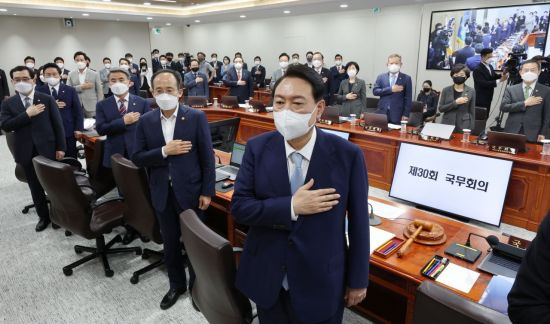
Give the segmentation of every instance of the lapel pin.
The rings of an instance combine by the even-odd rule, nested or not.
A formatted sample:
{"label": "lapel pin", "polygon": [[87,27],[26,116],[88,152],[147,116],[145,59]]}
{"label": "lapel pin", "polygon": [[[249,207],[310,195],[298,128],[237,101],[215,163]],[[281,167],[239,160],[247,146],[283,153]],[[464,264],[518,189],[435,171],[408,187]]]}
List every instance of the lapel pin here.
{"label": "lapel pin", "polygon": [[133,105],[134,106],[137,104],[134,102]]}

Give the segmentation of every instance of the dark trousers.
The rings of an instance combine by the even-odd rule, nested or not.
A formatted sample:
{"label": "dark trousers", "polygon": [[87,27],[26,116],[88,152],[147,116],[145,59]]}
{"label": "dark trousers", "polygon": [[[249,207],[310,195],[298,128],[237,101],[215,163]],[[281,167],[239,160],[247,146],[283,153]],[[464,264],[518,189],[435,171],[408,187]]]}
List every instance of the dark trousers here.
{"label": "dark trousers", "polygon": [[[184,267],[184,258],[182,254],[183,243],[180,241],[181,235],[181,230],[180,226],[179,215],[182,211],[171,186],[170,187],[165,210],[161,212],[157,211],[157,215],[164,244],[164,259],[168,274],[171,289],[180,289],[186,287],[186,275]],[[192,287],[195,278],[195,274],[189,261],[189,286]]]}
{"label": "dark trousers", "polygon": [[[311,324],[300,320],[297,315],[298,312],[292,307],[290,293],[281,287],[281,290],[278,298],[275,304],[270,309],[264,309],[259,306],[257,306],[258,317],[260,324]],[[340,306],[333,316],[323,321],[314,323],[317,324],[341,324],[343,319],[344,304],[343,295]]]}
{"label": "dark trousers", "polygon": [[66,137],[66,146],[65,157],[71,157],[76,159],[77,157],[76,140],[74,136],[70,136],[72,137]]}
{"label": "dark trousers", "polygon": [[30,189],[33,202],[38,215],[40,219],[49,219],[49,211],[46,194],[38,179],[35,171],[32,162],[22,165],[27,181],[27,183]]}

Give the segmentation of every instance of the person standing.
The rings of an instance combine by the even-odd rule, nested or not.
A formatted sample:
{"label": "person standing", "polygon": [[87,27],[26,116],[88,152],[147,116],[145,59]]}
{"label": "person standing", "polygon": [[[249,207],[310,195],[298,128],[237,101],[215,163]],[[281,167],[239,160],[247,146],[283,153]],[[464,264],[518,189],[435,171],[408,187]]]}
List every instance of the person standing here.
{"label": "person standing", "polygon": [[3,101],[0,110],[0,128],[6,132],[14,132],[15,140],[15,149],[14,156],[15,162],[21,165],[24,171],[36,210],[39,217],[39,221],[34,229],[38,232],[44,230],[50,222],[48,203],[45,193],[36,175],[32,161],[33,156],[41,155],[52,160],[60,160],[65,156],[66,145],[63,124],[57,105],[53,97],[35,91],[35,75],[34,70],[25,66],[18,66],[9,71],[12,82],[16,91],[15,95]]}
{"label": "person standing", "polygon": [[[330,68],[331,84],[330,83],[331,94],[337,94],[341,85],[342,81],[348,78],[348,75],[345,64],[344,66],[343,61],[342,55],[336,53],[335,58],[335,65]],[[335,104],[335,102],[331,100],[330,104]],[[330,99],[332,100],[332,96]]]}
{"label": "person standing", "polygon": [[340,84],[337,94],[337,98],[339,102],[342,102],[342,106],[340,115],[348,117],[351,114],[355,114],[359,119],[366,111],[366,85],[364,80],[357,78],[357,75],[359,71],[359,67],[358,63],[351,61],[344,67],[349,78],[343,80]]}
{"label": "person standing", "polygon": [[218,57],[217,53],[213,53],[212,52],[211,57],[210,65],[214,68],[216,77],[212,81],[216,83],[219,82],[222,80],[222,73],[221,69],[223,64],[221,61],[218,61]]}
{"label": "person standing", "polygon": [[100,79],[102,86],[103,93],[105,98],[112,96],[112,92],[110,91],[109,78],[108,79],[109,72],[112,66],[110,57],[104,57],[103,60],[104,68],[100,69],[99,72]]}
{"label": "person standing", "polygon": [[289,57],[287,53],[281,53],[279,56],[279,64],[280,68],[274,71],[272,77],[270,84],[270,88],[273,88],[274,85],[277,81],[279,79],[285,74],[287,69],[289,65]]}
{"label": "person standing", "polygon": [[[344,306],[351,307],[362,301],[367,293],[369,267],[369,219],[367,210],[368,182],[364,156],[360,148],[350,142],[316,128],[315,124],[325,109],[323,80],[314,70],[302,65],[291,65],[287,72],[274,86],[274,122],[277,130],[262,134],[248,141],[239,173],[236,180],[230,211],[236,222],[250,227],[236,277],[236,287],[256,304],[260,323],[265,324],[296,323],[342,323]],[[348,221],[349,247],[346,241],[346,216]]]}
{"label": "person standing", "polygon": [[450,75],[453,81],[453,85],[446,87],[442,90],[438,109],[443,114],[441,123],[455,126],[454,132],[461,132],[465,129],[473,130],[475,121],[475,101],[476,95],[475,90],[465,84],[466,80],[470,77],[470,71],[466,65],[462,64],[455,64],[451,70]]}
{"label": "person standing", "polygon": [[266,71],[265,67],[261,65],[261,59],[258,55],[254,58],[254,62],[256,64],[252,67],[251,72],[254,86],[259,88],[263,88],[265,87],[265,83]]}
{"label": "person standing", "polygon": [[398,54],[391,54],[388,58],[387,65],[388,73],[380,74],[377,78],[373,90],[373,94],[380,97],[376,113],[387,114],[389,123],[396,124],[400,124],[401,120],[407,120],[411,109],[412,101],[412,84],[411,77],[406,74],[400,72],[402,65],[402,57]]}
{"label": "person standing", "polygon": [[437,111],[437,107],[439,99],[439,93],[432,88],[432,84],[431,80],[425,80],[423,83],[422,89],[419,93],[417,97],[417,101],[422,102],[424,106],[423,113],[423,119],[434,116]]}
{"label": "person standing", "polygon": [[244,68],[242,58],[240,57],[235,57],[233,66],[225,74],[223,78],[224,84],[230,88],[229,95],[232,96],[237,96],[239,103],[244,103],[245,101],[253,98],[253,80],[250,72]]}
{"label": "person standing", "polygon": [[209,94],[208,77],[204,73],[200,72],[199,67],[199,63],[197,59],[192,59],[190,66],[191,71],[186,73],[184,76],[184,87],[188,89],[188,96],[198,96],[202,97],[209,98]]}
{"label": "person standing", "polygon": [[61,83],[66,84],[70,71],[64,67],[64,59],[61,57],[57,57],[54,59],[54,63],[61,69]]}
{"label": "person standing", "polygon": [[333,90],[332,92],[331,86],[332,82],[332,77],[329,69],[324,67],[324,58],[323,54],[319,52],[315,52],[313,55],[312,60],[313,69],[319,74],[323,82],[325,91],[324,94],[324,98],[326,105],[330,104]]}
{"label": "person standing", "polygon": [[[152,111],[142,116],[137,126],[135,149],[132,159],[137,166],[148,168],[151,199],[159,221],[164,243],[164,257],[170,284],[170,289],[163,298],[160,305],[161,309],[169,309],[187,289],[186,275],[183,264],[182,248],[179,215],[183,210],[192,209],[201,217],[210,204],[211,198],[215,193],[215,161],[208,122],[204,112],[179,104],[179,99],[183,94],[182,80],[179,72],[168,70],[160,70],[152,76],[152,86],[155,100],[160,109]],[[193,285],[195,276],[192,265],[189,263],[189,290]]]}
{"label": "person standing", "polygon": [[500,74],[496,73],[492,65],[494,61],[493,56],[493,48],[484,48],[480,53],[480,63],[477,68],[473,72],[474,86],[476,94],[476,106],[487,108],[487,117],[490,113],[490,108],[494,93],[494,89],[499,83],[507,80],[508,76],[507,72]]}
{"label": "person standing", "polygon": [[87,56],[84,52],[79,51],[74,54],[74,60],[77,66],[77,70],[71,71],[68,79],[67,84],[75,88],[79,96],[84,112],[86,118],[93,118],[95,115],[95,109],[97,102],[104,98],[103,89],[100,78],[98,73],[88,68],[86,60]]}
{"label": "person standing", "polygon": [[0,69],[0,106],[4,99],[6,99],[9,98],[10,94],[8,84],[6,75],[4,71],[5,70]]}

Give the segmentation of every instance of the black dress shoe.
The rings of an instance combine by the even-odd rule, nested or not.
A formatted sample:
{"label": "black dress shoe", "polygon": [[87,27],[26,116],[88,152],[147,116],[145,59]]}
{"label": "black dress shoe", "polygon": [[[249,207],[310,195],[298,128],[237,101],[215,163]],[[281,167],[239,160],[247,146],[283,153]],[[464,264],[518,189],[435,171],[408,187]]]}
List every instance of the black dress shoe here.
{"label": "black dress shoe", "polygon": [[127,230],[123,237],[122,242],[125,245],[127,245],[134,241],[138,236],[137,232],[133,229],[131,228],[127,228]]}
{"label": "black dress shoe", "polygon": [[160,309],[165,310],[169,308],[175,304],[179,297],[181,295],[185,293],[187,289],[185,286],[184,288],[176,289],[170,289],[163,298],[160,304]]}
{"label": "black dress shoe", "polygon": [[52,229],[59,229],[60,227],[60,226],[52,222],[51,225],[52,225]]}
{"label": "black dress shoe", "polygon": [[35,228],[36,232],[38,232],[42,231],[47,228],[50,223],[50,220],[47,218],[40,218],[40,219]]}

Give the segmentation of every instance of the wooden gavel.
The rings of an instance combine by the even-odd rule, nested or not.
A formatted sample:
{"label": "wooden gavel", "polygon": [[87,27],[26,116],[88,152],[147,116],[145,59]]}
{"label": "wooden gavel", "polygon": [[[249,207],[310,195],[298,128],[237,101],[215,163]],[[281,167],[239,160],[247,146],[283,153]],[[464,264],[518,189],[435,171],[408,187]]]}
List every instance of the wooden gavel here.
{"label": "wooden gavel", "polygon": [[433,227],[433,223],[426,221],[418,220],[414,220],[414,224],[417,228],[416,230],[408,239],[400,249],[397,253],[397,257],[402,257],[407,251],[410,246],[413,242],[416,237],[422,230],[431,231]]}

